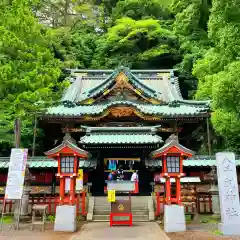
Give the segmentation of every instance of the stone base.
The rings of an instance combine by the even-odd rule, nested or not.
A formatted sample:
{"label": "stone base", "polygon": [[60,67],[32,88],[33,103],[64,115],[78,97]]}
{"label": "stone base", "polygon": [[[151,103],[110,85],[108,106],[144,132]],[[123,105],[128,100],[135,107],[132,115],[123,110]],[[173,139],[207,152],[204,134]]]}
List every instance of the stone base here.
{"label": "stone base", "polygon": [[229,224],[219,223],[218,226],[219,230],[225,235],[240,235],[240,223],[233,224]]}
{"label": "stone base", "polygon": [[221,215],[217,213],[215,213],[210,217],[215,220],[220,220],[221,219]]}
{"label": "stone base", "polygon": [[175,205],[165,205],[164,208],[164,231],[168,233],[169,232],[181,232],[186,231],[186,225],[185,218],[184,207],[183,206]]}
{"label": "stone base", "polygon": [[54,227],[54,231],[74,232],[76,231],[76,206],[62,205],[64,206],[57,206],[56,213],[56,215]]}
{"label": "stone base", "polygon": [[27,216],[29,212],[29,197],[31,190],[29,189],[24,189],[22,198],[21,211],[21,216]]}

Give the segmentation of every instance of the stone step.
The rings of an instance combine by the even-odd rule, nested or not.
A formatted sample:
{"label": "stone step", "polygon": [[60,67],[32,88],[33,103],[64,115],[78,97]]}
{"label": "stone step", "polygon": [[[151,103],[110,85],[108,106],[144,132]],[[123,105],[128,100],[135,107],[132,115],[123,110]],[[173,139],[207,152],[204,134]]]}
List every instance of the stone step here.
{"label": "stone step", "polygon": [[137,209],[148,209],[148,205],[136,205],[132,204],[131,207]]}
{"label": "stone step", "polygon": [[110,207],[112,205],[110,204],[96,204],[95,202],[94,206],[102,206],[106,207],[106,206]]}
{"label": "stone step", "polygon": [[[139,203],[131,202],[132,205],[141,206],[147,206],[148,204],[148,202]],[[94,204],[97,205],[110,205],[110,203],[108,202],[100,202],[100,203],[95,201]]]}
{"label": "stone step", "polygon": [[100,206],[94,206],[94,210],[111,210],[111,207],[109,206],[110,207]]}
{"label": "stone step", "polygon": [[[148,215],[133,215],[133,221],[137,222],[140,221],[149,221],[149,219]],[[109,221],[109,215],[93,215],[93,221]],[[129,218],[127,217],[116,217],[113,219],[118,220],[126,220]]]}
{"label": "stone step", "polygon": [[[108,215],[110,214],[110,210],[94,210],[94,214],[97,215]],[[148,215],[148,211],[146,210],[147,211],[137,210],[132,210],[132,214],[135,215]]]}
{"label": "stone step", "polygon": [[[93,210],[96,211],[111,211],[111,207],[106,207],[98,206],[100,207],[96,206],[95,206]],[[148,212],[148,208],[135,208],[133,207],[131,208],[132,212],[137,211],[137,212],[139,211],[142,212],[140,211],[144,212]]]}

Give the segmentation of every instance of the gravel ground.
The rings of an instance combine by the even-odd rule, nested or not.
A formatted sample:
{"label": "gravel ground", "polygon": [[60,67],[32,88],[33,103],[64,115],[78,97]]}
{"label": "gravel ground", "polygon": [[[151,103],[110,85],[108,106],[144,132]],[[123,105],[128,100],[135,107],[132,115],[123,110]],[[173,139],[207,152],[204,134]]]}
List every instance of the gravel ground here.
{"label": "gravel ground", "polygon": [[215,236],[214,234],[206,232],[200,231],[186,231],[188,232],[176,233],[171,233],[167,234],[171,240],[240,240],[240,237],[231,237]]}
{"label": "gravel ground", "polygon": [[[171,240],[240,240],[240,236],[238,237],[233,237],[221,236],[217,235],[220,233],[217,230],[217,224],[201,224],[193,225],[195,224],[191,224],[187,226],[187,230],[186,232],[176,233],[169,233],[167,234]],[[215,231],[215,235],[214,233]]]}
{"label": "gravel ground", "polygon": [[[45,229],[45,231],[41,231],[41,226],[35,226],[35,227],[33,231],[29,230],[31,229],[31,225],[27,223],[28,224],[24,224],[20,223],[20,229],[18,230],[14,230],[12,226],[13,225],[7,224],[8,225],[3,225],[3,230],[0,234],[0,239],[3,240],[24,240],[28,239],[31,240],[57,240],[61,239],[62,240],[69,240],[75,234],[71,233],[59,232],[54,232],[53,229],[53,224],[46,224]],[[78,225],[77,229],[80,229],[83,223],[78,223]]]}

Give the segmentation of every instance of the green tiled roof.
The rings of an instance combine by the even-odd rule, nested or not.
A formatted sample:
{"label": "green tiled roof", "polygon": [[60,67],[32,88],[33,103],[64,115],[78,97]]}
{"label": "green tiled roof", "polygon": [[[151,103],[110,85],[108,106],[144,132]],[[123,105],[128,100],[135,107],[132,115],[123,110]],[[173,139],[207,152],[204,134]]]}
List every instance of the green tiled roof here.
{"label": "green tiled roof", "polygon": [[103,127],[87,127],[86,134],[86,135],[81,138],[80,141],[81,144],[156,144],[161,143],[163,142],[161,137],[156,135],[155,132],[155,128],[153,127],[111,127],[107,128]]}
{"label": "green tiled roof", "polygon": [[[122,72],[126,75],[129,81],[136,89],[140,89],[143,93],[147,97],[159,99],[161,93],[160,93],[151,87],[142,82],[138,78],[138,77],[131,73],[130,69],[129,69],[125,67],[120,67],[113,70],[112,70],[111,74],[107,76],[105,80],[100,82],[98,85],[87,90],[82,91],[79,95],[77,91],[79,88],[79,84],[80,86],[83,79],[84,78],[78,77],[77,76],[76,82],[73,83],[74,87],[70,87],[69,90],[71,91],[67,91],[64,96],[62,100],[65,101],[73,101],[73,102],[86,100],[86,99],[90,98],[94,98],[102,94],[105,90],[110,89],[113,87],[115,81],[117,76]],[[77,88],[75,87],[78,86]]]}
{"label": "green tiled roof", "polygon": [[[143,114],[166,118],[183,117],[193,117],[206,115],[210,110],[209,101],[202,101],[184,100],[181,94],[179,85],[178,78],[174,76],[174,69],[158,70],[130,70],[124,67],[121,67],[114,70],[95,70],[71,69],[72,76],[70,86],[66,89],[59,106],[50,107],[41,117],[74,117],[95,116],[99,115],[105,111],[110,107],[115,106],[128,106],[133,107],[138,111]],[[123,101],[117,101],[117,97],[113,100],[106,100],[100,103],[94,103],[94,101],[104,93],[108,94],[114,87],[117,75],[122,72],[127,76],[129,82],[133,87],[136,93],[148,98],[155,104],[145,103],[141,101],[136,102],[128,101],[128,97],[123,94],[118,100],[126,99]],[[84,104],[87,99],[88,101]],[[162,104],[157,104],[159,102]]]}
{"label": "green tiled roof", "polygon": [[106,134],[96,135],[98,134],[95,135],[85,136],[81,138],[80,143],[85,144],[154,144],[161,143],[162,141],[160,137],[156,136],[149,135],[145,134],[134,134],[130,135],[126,134]]}
{"label": "green tiled roof", "polygon": [[[69,102],[76,103],[80,102],[89,98],[94,98],[102,94],[104,90],[111,89],[114,85],[115,79],[120,72],[123,72],[128,78],[133,87],[140,90],[146,97],[150,98],[154,98],[167,103],[177,100],[188,101],[183,99],[180,89],[178,78],[174,74],[175,69],[151,70],[131,70],[125,67],[121,67],[114,70],[104,70],[74,69],[68,69],[71,73],[71,84],[65,92],[62,99],[63,102]],[[195,105],[199,103],[198,101],[195,101]]]}
{"label": "green tiled roof", "polygon": [[54,154],[58,153],[63,149],[66,147],[69,147],[73,151],[79,154],[80,155],[84,155],[85,158],[87,158],[91,157],[91,154],[88,152],[78,147],[75,140],[72,138],[71,137],[69,133],[66,133],[61,144],[50,150],[46,152],[45,151],[45,155],[50,156],[48,155],[52,156]]}
{"label": "green tiled roof", "polygon": [[[183,161],[183,165],[186,167],[209,167],[216,166],[216,161],[215,156],[194,156],[194,157],[187,159]],[[149,160],[145,160],[145,162],[146,166],[151,167],[158,167],[162,166],[162,161],[158,159],[153,160],[151,159],[147,159]],[[236,156],[236,165],[239,166],[240,166],[240,156]]]}
{"label": "green tiled roof", "polygon": [[[28,163],[30,168],[57,168],[58,165],[56,160],[46,157],[42,156],[43,157],[29,157],[27,163]],[[82,168],[93,168],[97,166],[97,159],[93,159],[85,160],[80,159],[79,163],[79,167]],[[8,157],[0,157],[0,169],[3,168],[8,168],[10,158]]]}
{"label": "green tiled roof", "polygon": [[209,111],[209,107],[205,105],[196,105],[184,103],[181,103],[177,101],[170,103],[166,105],[141,104],[135,102],[127,101],[114,101],[105,104],[87,105],[89,106],[84,105],[69,107],[62,105],[54,107],[49,108],[45,115],[55,117],[53,116],[72,117],[91,116],[95,116],[99,115],[105,111],[110,107],[117,106],[129,106],[133,107],[137,110],[143,114],[162,117],[162,116],[171,118],[174,117],[185,117],[187,116],[192,117],[201,115],[205,114]]}
{"label": "green tiled roof", "polygon": [[195,154],[195,152],[185,147],[179,143],[178,136],[176,136],[175,134],[171,134],[168,139],[165,141],[165,145],[158,149],[150,153],[150,156],[154,158],[159,155],[163,155],[166,151],[172,147],[176,147],[180,151],[188,156],[191,156]]}

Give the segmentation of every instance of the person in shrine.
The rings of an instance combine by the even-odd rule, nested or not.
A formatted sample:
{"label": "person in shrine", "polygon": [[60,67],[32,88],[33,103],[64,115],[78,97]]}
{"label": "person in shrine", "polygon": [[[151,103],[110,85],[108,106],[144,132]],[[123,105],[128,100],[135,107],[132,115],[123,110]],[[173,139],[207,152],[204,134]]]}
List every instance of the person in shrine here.
{"label": "person in shrine", "polygon": [[111,171],[108,176],[108,180],[111,181],[116,180],[116,175],[115,171]]}
{"label": "person in shrine", "polygon": [[131,181],[136,182],[138,181],[138,175],[136,170],[134,170],[132,176],[131,177]]}
{"label": "person in shrine", "polygon": [[121,165],[120,165],[118,169],[117,170],[117,181],[123,180],[124,178],[124,172]]}

